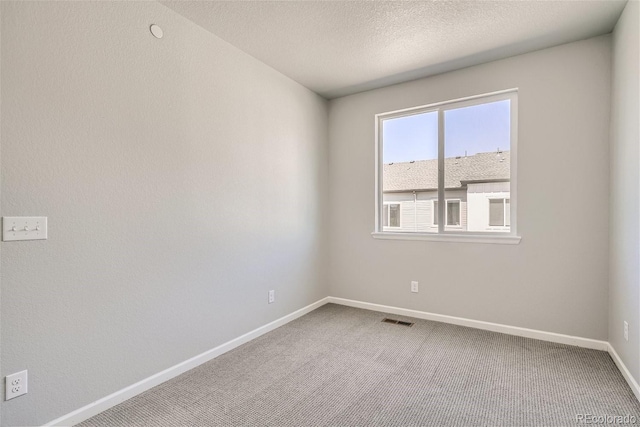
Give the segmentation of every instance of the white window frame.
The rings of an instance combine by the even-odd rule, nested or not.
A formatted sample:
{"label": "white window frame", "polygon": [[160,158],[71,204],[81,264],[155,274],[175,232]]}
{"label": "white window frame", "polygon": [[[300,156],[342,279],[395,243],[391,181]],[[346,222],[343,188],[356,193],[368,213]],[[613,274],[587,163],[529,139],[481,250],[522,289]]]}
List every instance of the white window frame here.
{"label": "white window frame", "polygon": [[[401,228],[402,226],[402,217],[401,213],[402,209],[402,204],[399,202],[394,201],[390,201],[388,202],[384,202],[383,205],[398,205],[399,207],[399,214],[398,221],[399,225],[397,226],[391,226],[390,215],[390,207],[388,210],[387,221],[389,225],[385,226],[382,227],[387,228]],[[383,212],[384,214],[384,210],[383,208]]]}
{"label": "white window frame", "polygon": [[[421,240],[480,243],[518,244],[522,238],[517,234],[517,143],[518,105],[517,88],[505,90],[421,106],[404,109],[375,115],[375,227],[372,237],[382,239]],[[493,231],[482,232],[476,231],[452,230],[445,226],[446,218],[446,206],[444,180],[444,113],[449,110],[484,104],[510,99],[510,220],[511,224],[508,232],[497,233]],[[438,112],[438,201],[444,201],[445,203],[438,203],[438,218],[445,218],[445,221],[439,221],[437,233],[431,232],[408,232],[384,231],[382,224],[383,199],[382,186],[383,161],[382,156],[383,151],[382,128],[384,120],[392,119],[431,112]]]}

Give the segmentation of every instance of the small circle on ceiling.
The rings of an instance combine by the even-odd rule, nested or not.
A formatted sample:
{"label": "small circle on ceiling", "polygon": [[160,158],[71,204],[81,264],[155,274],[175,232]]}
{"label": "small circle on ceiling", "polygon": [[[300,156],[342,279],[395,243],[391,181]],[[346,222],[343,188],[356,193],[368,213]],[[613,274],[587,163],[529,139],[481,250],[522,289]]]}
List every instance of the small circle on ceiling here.
{"label": "small circle on ceiling", "polygon": [[153,24],[150,26],[150,30],[153,36],[159,39],[161,39],[163,36],[163,32],[162,28],[155,24]]}

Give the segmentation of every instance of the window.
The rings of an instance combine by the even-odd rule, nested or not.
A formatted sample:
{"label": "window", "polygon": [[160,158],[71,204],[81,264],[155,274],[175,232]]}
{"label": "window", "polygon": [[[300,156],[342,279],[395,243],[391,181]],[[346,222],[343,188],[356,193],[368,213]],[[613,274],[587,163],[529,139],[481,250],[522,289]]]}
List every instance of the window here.
{"label": "window", "polygon": [[400,204],[393,203],[384,204],[383,223],[384,227],[393,227],[400,228]]}
{"label": "window", "polygon": [[510,199],[489,199],[489,225],[492,226],[506,227],[510,226]]}
{"label": "window", "polygon": [[460,226],[460,203],[459,199],[454,201],[447,201],[447,224],[445,225],[452,226]]}
{"label": "window", "polygon": [[[377,115],[376,229],[373,235],[389,232],[421,235],[427,238],[432,234],[485,236],[490,235],[515,236],[515,191],[517,91],[508,91],[478,96]],[[403,210],[399,203],[391,202],[403,199]],[[399,228],[402,222],[402,230],[389,230],[388,228]],[[444,224],[438,218],[445,218]]]}
{"label": "window", "polygon": [[[446,209],[447,226],[460,226],[460,200],[447,200]],[[438,225],[438,201],[434,200],[432,209],[433,225]]]}

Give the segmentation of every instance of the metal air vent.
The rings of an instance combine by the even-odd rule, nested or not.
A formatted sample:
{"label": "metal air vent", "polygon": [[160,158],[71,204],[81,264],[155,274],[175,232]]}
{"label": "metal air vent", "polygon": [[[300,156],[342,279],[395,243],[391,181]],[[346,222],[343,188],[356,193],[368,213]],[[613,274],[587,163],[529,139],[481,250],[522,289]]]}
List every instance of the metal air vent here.
{"label": "metal air vent", "polygon": [[395,324],[410,327],[414,325],[414,323],[412,322],[403,321],[389,318],[384,318],[381,322]]}

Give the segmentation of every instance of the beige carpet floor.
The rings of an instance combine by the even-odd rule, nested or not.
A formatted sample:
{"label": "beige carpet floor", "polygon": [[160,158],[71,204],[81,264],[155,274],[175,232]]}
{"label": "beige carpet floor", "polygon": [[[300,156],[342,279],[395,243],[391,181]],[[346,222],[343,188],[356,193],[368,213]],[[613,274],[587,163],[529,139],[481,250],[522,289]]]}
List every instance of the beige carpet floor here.
{"label": "beige carpet floor", "polygon": [[[577,426],[579,415],[606,416],[634,416],[640,425],[640,404],[607,353],[435,322],[328,304],[286,325],[83,422],[81,426],[434,426]],[[412,327],[380,322],[385,316],[416,322]]]}

